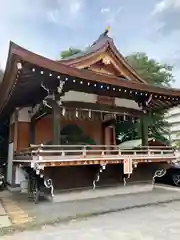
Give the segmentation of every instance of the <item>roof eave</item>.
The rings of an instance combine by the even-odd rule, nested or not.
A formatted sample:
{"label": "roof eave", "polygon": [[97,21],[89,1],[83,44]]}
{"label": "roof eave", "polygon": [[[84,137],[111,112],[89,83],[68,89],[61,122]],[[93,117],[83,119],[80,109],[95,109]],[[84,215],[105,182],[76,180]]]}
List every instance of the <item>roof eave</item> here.
{"label": "roof eave", "polygon": [[98,73],[86,70],[80,70],[70,66],[67,66],[63,64],[36,54],[17,45],[15,43],[11,44],[11,54],[18,56],[19,60],[25,61],[43,68],[49,69],[49,70],[74,77],[81,78],[87,80],[91,80],[99,82],[106,83],[112,85],[116,85],[121,87],[125,87],[132,88],[137,90],[146,91],[151,93],[152,92],[156,94],[167,94],[176,96],[180,96],[180,89],[167,88],[154,86],[152,85],[140,83],[136,83],[131,81],[124,81],[115,76],[110,76],[110,75],[105,78],[104,76]]}
{"label": "roof eave", "polygon": [[29,51],[11,42],[10,45],[10,49],[4,78],[0,88],[1,104],[1,110],[5,101],[8,97],[9,93],[13,86],[18,80],[16,77],[18,70],[16,65],[17,61],[21,61],[23,66],[23,61],[28,62],[34,66],[36,65],[43,69],[45,69],[51,72],[55,72],[64,75],[70,76],[76,78],[97,82],[97,83],[110,85],[124,88],[128,89],[127,88],[139,91],[143,91],[151,94],[152,93],[159,95],[166,95],[179,98],[180,94],[180,90],[163,88],[152,86],[146,84],[140,83],[134,83],[131,81],[125,81],[113,76],[104,76],[100,74],[86,70],[80,70],[63,64],[46,58]]}
{"label": "roof eave", "polygon": [[113,41],[111,42],[110,43],[110,48],[111,48],[113,52],[116,56],[124,65],[133,75],[137,80],[141,83],[147,84],[147,82],[139,76],[139,75],[136,71],[126,60],[118,50]]}

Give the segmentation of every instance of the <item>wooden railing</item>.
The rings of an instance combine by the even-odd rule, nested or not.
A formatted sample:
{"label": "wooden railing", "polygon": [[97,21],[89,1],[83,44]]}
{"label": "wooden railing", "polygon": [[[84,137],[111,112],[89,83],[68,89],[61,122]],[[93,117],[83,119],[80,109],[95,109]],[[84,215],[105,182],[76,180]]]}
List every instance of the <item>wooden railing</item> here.
{"label": "wooden railing", "polygon": [[101,160],[111,163],[123,162],[127,158],[131,158],[131,159],[139,162],[166,161],[176,160],[175,150],[171,147],[144,147],[137,149],[122,149],[115,145],[31,145],[30,148],[24,150],[14,156],[14,162],[21,162],[32,161],[45,163],[46,162],[71,162],[78,161],[83,162]]}

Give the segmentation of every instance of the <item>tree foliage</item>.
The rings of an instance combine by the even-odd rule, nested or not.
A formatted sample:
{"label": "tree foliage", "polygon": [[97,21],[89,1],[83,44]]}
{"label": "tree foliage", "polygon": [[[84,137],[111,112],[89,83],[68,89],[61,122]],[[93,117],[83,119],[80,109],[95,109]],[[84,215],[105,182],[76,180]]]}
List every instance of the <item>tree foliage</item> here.
{"label": "tree foliage", "polygon": [[148,56],[144,53],[134,53],[126,57],[126,59],[128,62],[137,72],[147,83],[159,86],[164,86],[169,87],[174,81],[174,77],[172,73],[173,67],[173,66],[166,64],[162,64],[153,59],[148,58]]}
{"label": "tree foliage", "polygon": [[60,58],[63,59],[67,58],[78,53],[82,52],[82,50],[77,48],[73,48],[71,47],[67,50],[65,50],[60,53]]}
{"label": "tree foliage", "polygon": [[[154,138],[159,141],[164,143],[167,144],[170,142],[164,137],[169,135],[168,128],[168,122],[164,120],[164,114],[162,113],[157,113],[153,115],[152,114],[150,115],[146,118],[146,123],[148,126],[148,137],[150,138]],[[141,138],[141,125],[140,121],[136,122],[137,123],[127,122],[126,121],[116,125],[116,129],[117,137],[119,143],[130,140],[137,139]]]}
{"label": "tree foliage", "polygon": [[[167,64],[161,64],[155,60],[150,58],[144,53],[134,53],[126,57],[127,61],[146,82],[152,85],[168,87],[174,82],[174,78],[172,73],[173,67]],[[146,119],[146,123],[149,128],[148,137],[153,137],[160,141],[167,142],[167,139],[163,136],[168,135],[168,122],[164,119],[165,111],[161,111],[163,112],[153,113]],[[141,136],[141,129],[139,121],[137,124],[131,123],[125,123],[117,125],[117,134],[120,134],[121,138],[120,137],[120,142],[140,138]]]}

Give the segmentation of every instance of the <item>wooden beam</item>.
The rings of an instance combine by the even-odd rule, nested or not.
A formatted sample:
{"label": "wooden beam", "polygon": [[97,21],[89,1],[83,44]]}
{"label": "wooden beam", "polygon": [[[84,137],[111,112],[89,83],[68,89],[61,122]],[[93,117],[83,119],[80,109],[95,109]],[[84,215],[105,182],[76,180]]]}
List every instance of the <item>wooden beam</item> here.
{"label": "wooden beam", "polygon": [[111,106],[103,104],[99,104],[89,103],[73,101],[69,101],[67,102],[63,102],[63,106],[69,108],[74,108],[84,109],[82,108],[88,109],[100,111],[106,111],[111,113],[115,112],[124,113],[129,113],[129,115],[136,116],[138,117],[139,116],[143,113],[141,112],[143,111],[130,108],[114,106]]}

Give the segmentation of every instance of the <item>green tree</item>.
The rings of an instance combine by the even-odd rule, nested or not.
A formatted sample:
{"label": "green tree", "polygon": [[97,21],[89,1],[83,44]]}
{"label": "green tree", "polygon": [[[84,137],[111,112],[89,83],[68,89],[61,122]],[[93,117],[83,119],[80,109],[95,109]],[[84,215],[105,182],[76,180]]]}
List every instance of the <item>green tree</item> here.
{"label": "green tree", "polygon": [[159,86],[163,86],[170,87],[171,85],[174,81],[174,77],[172,73],[173,67],[173,66],[166,64],[162,64],[153,59],[148,58],[148,56],[144,53],[140,53],[134,53],[130,55],[127,56],[126,59],[128,62],[137,72],[147,83]]}
{"label": "green tree", "polygon": [[[157,113],[153,115],[152,114],[148,116],[147,120],[146,118],[146,123],[148,126],[148,137],[150,138],[154,138],[159,141],[164,143],[167,144],[169,143],[169,139],[166,139],[165,135],[166,136],[170,135],[169,134],[168,128],[169,126],[168,122],[164,120],[164,114],[162,113]],[[119,143],[130,140],[137,139],[141,138],[141,125],[140,121],[138,121],[135,123],[129,121],[125,122],[127,121],[120,123],[119,122],[116,126],[116,130],[117,138]]]}
{"label": "green tree", "polygon": [[[128,62],[146,82],[153,85],[161,86],[170,87],[173,82],[174,82],[174,78],[172,73],[173,67],[167,64],[161,64],[155,60],[150,58],[144,53],[134,53],[126,57],[126,59]],[[148,136],[156,138],[156,139],[167,143],[169,141],[163,136],[168,135],[168,123],[164,117],[166,111],[156,113],[152,114],[147,118],[147,123],[149,128],[149,132]],[[120,142],[128,140],[136,139],[141,137],[141,129],[139,121],[137,124],[131,123],[123,123],[117,125],[117,136],[119,133],[121,137]]]}
{"label": "green tree", "polygon": [[63,59],[67,58],[78,53],[82,52],[83,51],[77,48],[70,47],[68,50],[65,50],[60,53],[60,58]]}

